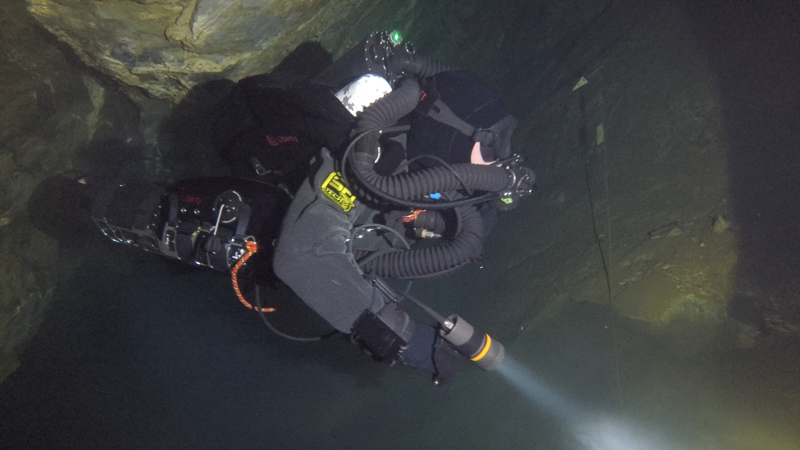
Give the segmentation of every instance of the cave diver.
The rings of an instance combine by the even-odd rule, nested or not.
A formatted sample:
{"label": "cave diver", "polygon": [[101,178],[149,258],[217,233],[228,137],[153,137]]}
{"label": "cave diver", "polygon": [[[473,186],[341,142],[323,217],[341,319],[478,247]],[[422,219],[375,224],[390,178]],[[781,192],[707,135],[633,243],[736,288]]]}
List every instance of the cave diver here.
{"label": "cave diver", "polygon": [[[386,279],[410,280],[443,276],[479,259],[485,238],[499,211],[511,210],[534,188],[535,176],[511,150],[510,139],[516,123],[498,89],[470,71],[456,70],[416,54],[412,45],[400,43],[396,35],[383,32],[370,35],[312,79],[277,71],[242,79],[232,89],[214,129],[216,147],[234,176],[188,179],[166,189],[134,178],[92,190],[91,201],[79,200],[94,222],[108,238],[195,265],[204,266],[229,274],[241,303],[262,313],[272,310],[262,304],[258,287],[282,282],[336,330],[350,335],[352,340],[377,360],[401,363],[430,371],[436,384],[451,384],[463,355],[490,371],[504,358],[503,346],[456,315],[442,317],[407,294],[390,287]],[[400,306],[402,299],[411,299],[437,320],[436,327],[417,325]],[[239,279],[252,279],[255,291],[240,287]],[[410,241],[435,241],[435,245],[412,246]]]}

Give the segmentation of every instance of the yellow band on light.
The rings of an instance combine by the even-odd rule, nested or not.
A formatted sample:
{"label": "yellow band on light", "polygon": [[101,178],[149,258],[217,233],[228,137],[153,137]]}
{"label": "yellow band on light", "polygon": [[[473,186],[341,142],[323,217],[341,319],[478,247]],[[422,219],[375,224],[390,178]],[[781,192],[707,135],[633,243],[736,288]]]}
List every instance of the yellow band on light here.
{"label": "yellow band on light", "polygon": [[491,346],[491,340],[490,336],[487,333],[485,336],[486,338],[486,342],[483,348],[479,354],[471,358],[469,358],[473,361],[478,361],[484,357],[488,352]]}

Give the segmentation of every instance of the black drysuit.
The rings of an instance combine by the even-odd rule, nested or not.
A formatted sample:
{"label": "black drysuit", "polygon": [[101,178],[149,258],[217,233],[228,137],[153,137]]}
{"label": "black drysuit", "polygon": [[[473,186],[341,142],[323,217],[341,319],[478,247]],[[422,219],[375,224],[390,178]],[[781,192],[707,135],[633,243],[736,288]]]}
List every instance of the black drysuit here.
{"label": "black drysuit", "polygon": [[[223,158],[228,161],[237,176],[286,185],[295,195],[283,222],[274,255],[273,266],[274,273],[307,304],[340,332],[351,333],[354,322],[366,311],[377,313],[387,307],[393,310],[396,306],[360,269],[352,252],[351,239],[361,239],[350,234],[354,227],[368,222],[377,212],[355,198],[352,208],[343,207],[321,189],[333,172],[341,171],[338,165],[355,119],[327,88],[315,85],[304,79],[288,74],[265,74],[242,80],[234,89],[217,133],[218,143]],[[433,356],[436,339],[434,329],[409,322],[403,328],[404,339],[410,344],[399,356],[402,363],[436,372]],[[364,240],[379,241],[372,233],[367,233]]]}

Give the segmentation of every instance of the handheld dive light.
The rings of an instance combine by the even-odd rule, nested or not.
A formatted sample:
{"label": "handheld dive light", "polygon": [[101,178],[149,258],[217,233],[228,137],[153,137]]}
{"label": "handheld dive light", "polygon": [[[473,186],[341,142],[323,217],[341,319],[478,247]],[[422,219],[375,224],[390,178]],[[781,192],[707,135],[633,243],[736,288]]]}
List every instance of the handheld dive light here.
{"label": "handheld dive light", "polygon": [[455,347],[458,352],[476,362],[478,366],[487,371],[493,371],[504,358],[504,346],[499,342],[493,339],[487,334],[478,332],[467,322],[459,316],[454,314],[450,316],[445,320],[441,322],[440,336]]}

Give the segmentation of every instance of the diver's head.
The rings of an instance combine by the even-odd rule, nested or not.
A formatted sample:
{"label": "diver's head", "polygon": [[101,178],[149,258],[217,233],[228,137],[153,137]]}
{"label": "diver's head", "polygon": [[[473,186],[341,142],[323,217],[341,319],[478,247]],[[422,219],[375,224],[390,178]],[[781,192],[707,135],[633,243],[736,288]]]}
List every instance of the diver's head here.
{"label": "diver's head", "polygon": [[408,137],[408,158],[423,155],[434,155],[449,163],[488,163],[511,156],[510,141],[511,134],[517,123],[515,118],[509,114],[505,99],[498,88],[469,71],[451,71],[437,74],[424,86],[420,106],[421,117],[412,124]]}

